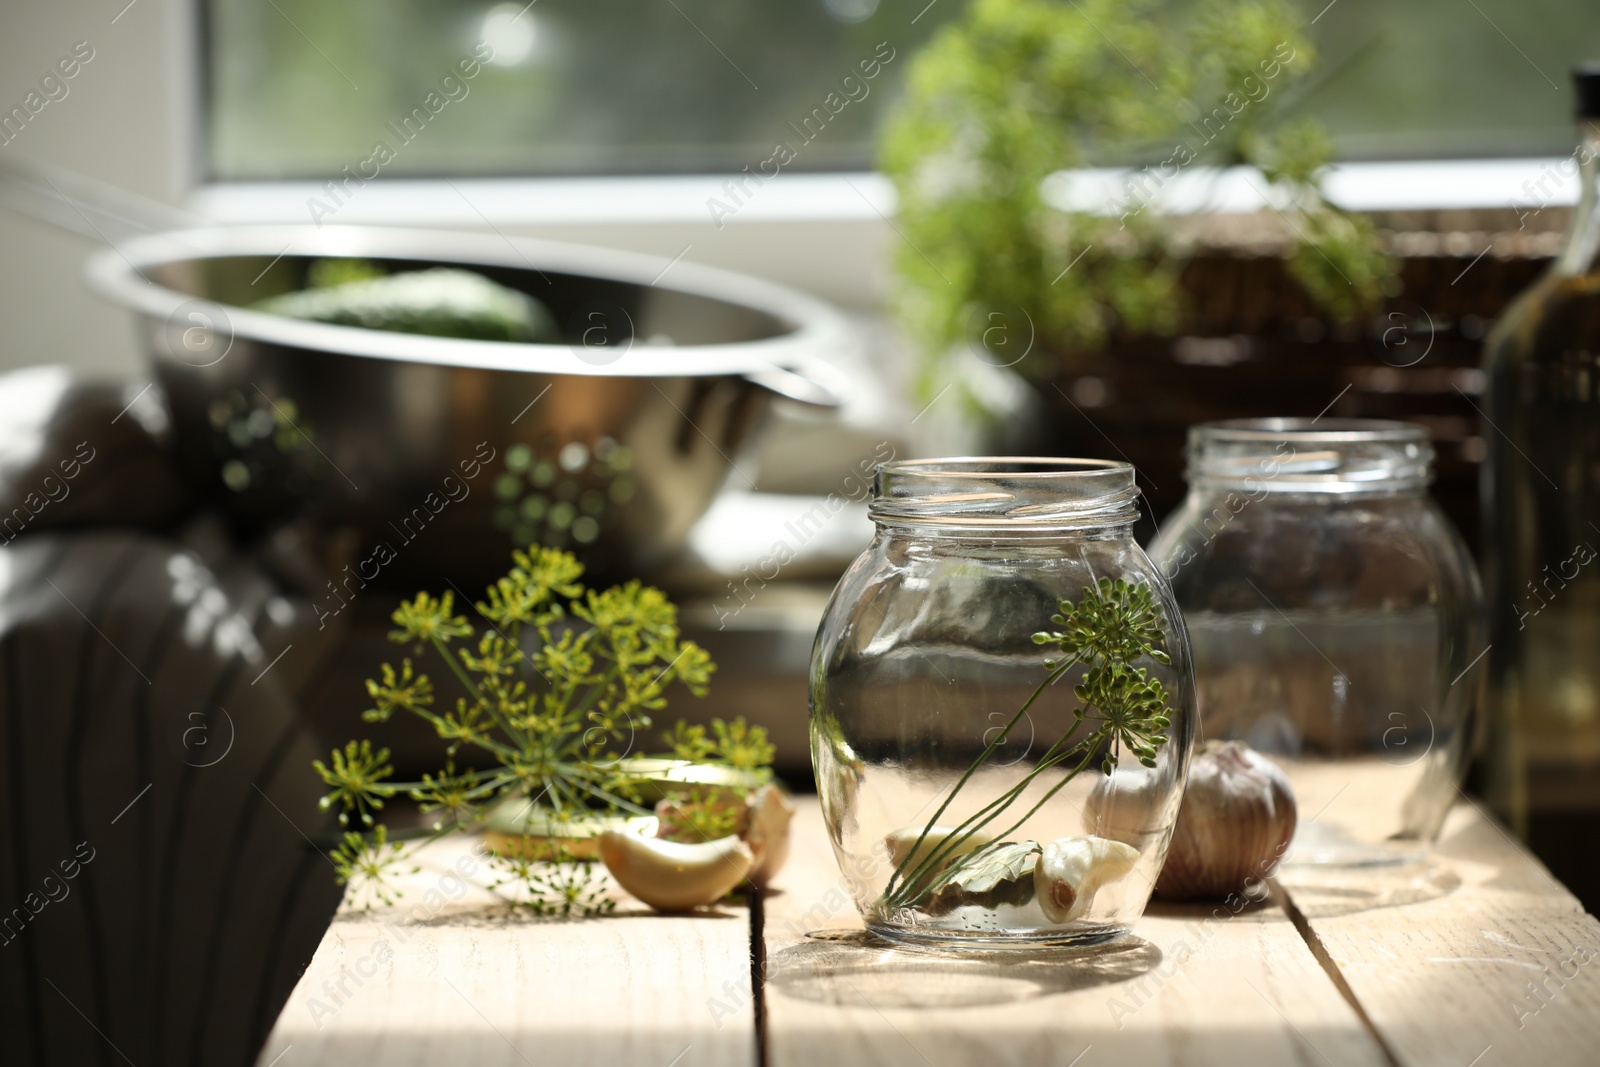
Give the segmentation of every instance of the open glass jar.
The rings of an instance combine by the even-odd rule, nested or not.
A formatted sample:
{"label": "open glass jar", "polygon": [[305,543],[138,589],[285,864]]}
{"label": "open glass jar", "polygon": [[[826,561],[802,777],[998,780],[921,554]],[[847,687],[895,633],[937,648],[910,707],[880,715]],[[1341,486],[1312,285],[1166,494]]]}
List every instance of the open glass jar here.
{"label": "open glass jar", "polygon": [[1297,796],[1300,818],[1288,865],[1364,866],[1417,860],[1436,838],[1463,774],[1477,685],[1469,669],[1482,651],[1480,582],[1463,542],[1427,494],[1433,453],[1426,430],[1413,424],[1367,420],[1266,419],[1211,423],[1191,429],[1188,452],[1190,492],[1184,504],[1163,525],[1150,549],[1183,609],[1194,647],[1202,732],[1207,739],[1241,740],[1281,765]]}
{"label": "open glass jar", "polygon": [[1166,583],[1132,536],[1138,497],[1131,465],[1098,461],[1005,458],[901,461],[879,467],[871,509],[876,538],[844,575],[828,606],[814,647],[810,683],[813,760],[824,817],[847,884],[871,931],[892,940],[943,947],[980,949],[1102,942],[1126,933],[1145,907],[1167,850],[1186,774],[1193,733],[1193,682],[1186,632]]}

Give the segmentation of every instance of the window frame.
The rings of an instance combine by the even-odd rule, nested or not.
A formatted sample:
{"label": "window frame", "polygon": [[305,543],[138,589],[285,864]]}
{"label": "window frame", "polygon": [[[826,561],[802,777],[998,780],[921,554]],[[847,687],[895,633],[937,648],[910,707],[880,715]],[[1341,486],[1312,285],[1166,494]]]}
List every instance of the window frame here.
{"label": "window frame", "polygon": [[[890,287],[888,252],[903,237],[894,225],[894,187],[880,172],[783,172],[746,196],[720,221],[708,205],[714,200],[729,205],[742,174],[375,179],[347,201],[329,223],[463,228],[593,243],[703,262],[769,277],[859,310],[880,310]],[[1330,201],[1355,211],[1526,209],[1571,205],[1577,200],[1577,179],[1560,174],[1568,156],[1340,163],[1332,167],[1325,186]],[[324,184],[306,180],[220,181],[206,177],[206,129],[211,25],[206,0],[164,0],[177,26],[174,44],[187,59],[173,77],[186,208],[212,223],[235,224],[315,221],[305,202],[325,194]],[[1222,213],[1247,213],[1271,209],[1265,181],[1253,167],[1195,168],[1167,184],[1156,200],[1177,215],[1200,209]],[[1079,209],[1108,212],[1126,171],[1097,168],[1055,175],[1053,195]]]}

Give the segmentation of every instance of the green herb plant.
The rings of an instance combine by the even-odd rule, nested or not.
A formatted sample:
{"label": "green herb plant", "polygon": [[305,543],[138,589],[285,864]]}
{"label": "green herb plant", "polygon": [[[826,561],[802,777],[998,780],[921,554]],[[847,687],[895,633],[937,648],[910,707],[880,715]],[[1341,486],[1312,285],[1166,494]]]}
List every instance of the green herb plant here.
{"label": "green herb plant", "polygon": [[[649,815],[660,786],[628,755],[637,733],[651,726],[650,713],[665,707],[667,687],[679,683],[696,696],[704,695],[715,666],[704,649],[680,636],[676,608],[662,592],[634,581],[601,591],[582,585],[583,566],[568,552],[536,546],[513,553],[513,566],[475,606],[480,626],[457,614],[452,593],[419,595],[394,610],[390,640],[441,660],[466,693],[449,708],[438,703],[432,681],[406,656],[398,667],[383,663],[380,679],[366,681],[371,704],[363,719],[381,724],[400,711],[428,722],[444,743],[444,768],[417,781],[396,781],[388,750],[354,739],[313,766],[329,789],[319,804],[337,810],[340,826],[351,827],[333,857],[342,884],[359,884],[386,904],[394,898],[388,878],[414,855],[420,840],[480,828],[499,804],[519,803],[514,824],[554,837],[603,816]],[[773,752],[764,730],[740,719],[706,728],[679,723],[667,737],[667,758],[740,770],[758,784],[768,779]],[[507,880],[523,883],[534,910],[550,915],[592,914],[609,909],[587,864],[563,852],[550,865],[504,856],[494,861]],[[404,844],[375,818],[396,795],[409,796],[433,822]],[[457,759],[471,753],[473,766],[458,766]]]}
{"label": "green herb plant", "polygon": [[[1395,276],[1368,220],[1339,210],[1321,197],[1320,181],[1333,146],[1317,124],[1295,116],[1317,86],[1308,75],[1317,61],[1297,6],[1288,0],[972,0],[962,15],[939,31],[911,63],[905,95],[879,139],[879,163],[898,191],[896,309],[922,352],[919,387],[925,394],[943,387],[949,353],[989,335],[985,328],[1025,311],[1042,348],[1063,359],[1100,350],[1113,330],[1168,333],[1180,324],[1183,308],[1178,282],[1187,239],[1148,202],[1154,190],[1189,168],[1249,163],[1261,168],[1292,248],[1289,269],[1317,306],[1336,318],[1350,319],[1374,306]],[[1092,166],[1130,166],[1135,186],[1109,213],[1047,203],[1047,179],[1058,172]],[[1022,373],[1049,375],[1055,368],[1038,359],[1017,365]]]}
{"label": "green herb plant", "polygon": [[[1039,847],[1030,841],[1021,846],[1006,840],[1099,755],[1101,771],[1110,776],[1124,750],[1146,767],[1154,767],[1159,749],[1167,742],[1170,723],[1167,692],[1161,681],[1133,664],[1143,658],[1169,665],[1160,610],[1149,585],[1104,577],[1086,589],[1077,603],[1062,599],[1050,620],[1057,629],[1032,634],[1033,643],[1055,650],[1043,663],[1047,674],[946,795],[892,873],[879,903],[885,913],[918,905],[949,885],[962,886],[969,875],[990,876],[997,863],[1013,876]],[[962,821],[945,839],[924,854],[924,845],[955,798],[993,756],[1042,694],[1074,668],[1083,668],[1082,680],[1073,687],[1078,702],[1071,724],[1016,783]],[[1020,817],[1010,810],[1036,779],[1064,766],[1064,771]],[[989,835],[994,843],[962,855],[963,845],[999,819],[1005,828]]]}

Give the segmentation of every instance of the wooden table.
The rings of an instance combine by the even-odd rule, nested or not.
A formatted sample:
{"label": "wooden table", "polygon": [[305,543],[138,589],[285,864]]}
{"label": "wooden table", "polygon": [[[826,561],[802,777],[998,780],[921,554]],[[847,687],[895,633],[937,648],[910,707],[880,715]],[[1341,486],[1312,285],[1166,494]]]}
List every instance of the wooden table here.
{"label": "wooden table", "polygon": [[636,1067],[927,1065],[1003,1064],[1334,1065],[1477,1067],[1600,1063],[1600,924],[1494,823],[1465,802],[1453,811],[1427,876],[1390,882],[1384,899],[1374,899],[1365,881],[1287,878],[1270,901],[1244,908],[1153,905],[1128,945],[1069,962],[1040,954],[1014,960],[954,959],[892,949],[866,941],[828,848],[816,803],[806,801],[795,823],[795,851],[774,892],[750,908],[729,906],[692,917],[660,917],[628,901],[612,917],[564,922],[514,915],[486,886],[484,867],[462,879],[451,865],[472,866],[466,842],[431,845],[395,907],[340,911],[269,1038],[259,1065],[625,1065]]}

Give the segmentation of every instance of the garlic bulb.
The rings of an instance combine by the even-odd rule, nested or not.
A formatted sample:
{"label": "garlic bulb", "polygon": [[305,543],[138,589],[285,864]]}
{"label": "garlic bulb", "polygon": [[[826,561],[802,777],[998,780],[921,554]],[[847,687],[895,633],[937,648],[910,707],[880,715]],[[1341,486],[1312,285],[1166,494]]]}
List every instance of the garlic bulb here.
{"label": "garlic bulb", "polygon": [[1249,882],[1261,880],[1271,873],[1293,838],[1297,819],[1296,801],[1284,773],[1273,762],[1239,742],[1208,741],[1193,759],[1167,859],[1155,886],[1157,894],[1173,900],[1220,898],[1244,889]]}
{"label": "garlic bulb", "polygon": [[1120,879],[1132,871],[1140,855],[1137,849],[1125,843],[1095,836],[1060,838],[1045,845],[1034,869],[1035,896],[1046,916],[1052,923],[1063,924],[1078,918],[1089,910],[1096,892],[1101,886]]}

